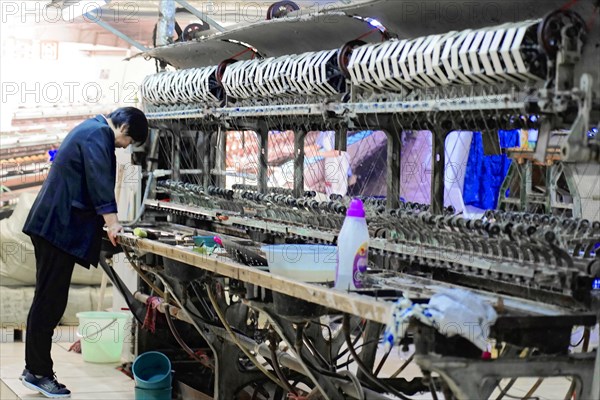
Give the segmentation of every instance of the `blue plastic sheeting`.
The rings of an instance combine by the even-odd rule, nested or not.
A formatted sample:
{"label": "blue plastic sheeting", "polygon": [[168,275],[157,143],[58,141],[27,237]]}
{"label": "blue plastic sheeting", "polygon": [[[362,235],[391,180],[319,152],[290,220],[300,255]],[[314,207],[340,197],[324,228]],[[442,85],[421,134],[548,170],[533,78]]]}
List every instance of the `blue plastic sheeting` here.
{"label": "blue plastic sheeting", "polygon": [[375,131],[370,130],[368,131],[362,131],[354,134],[348,137],[347,142],[347,146],[349,147],[367,138],[375,133]]}
{"label": "blue plastic sheeting", "polygon": [[[511,164],[511,160],[505,155],[500,155],[484,156],[483,142],[481,133],[477,132],[473,135],[467,166],[463,195],[465,205],[468,205],[487,210],[497,208],[500,188],[507,174]],[[515,130],[513,131],[499,131],[500,144],[501,148],[519,147],[520,143],[520,131]]]}

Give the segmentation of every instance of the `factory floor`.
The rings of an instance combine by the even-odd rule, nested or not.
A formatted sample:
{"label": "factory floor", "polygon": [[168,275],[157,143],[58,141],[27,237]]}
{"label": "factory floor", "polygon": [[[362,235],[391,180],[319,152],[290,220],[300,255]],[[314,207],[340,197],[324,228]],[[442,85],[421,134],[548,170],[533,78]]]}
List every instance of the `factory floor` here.
{"label": "factory floor", "polygon": [[[122,400],[134,400],[134,381],[115,368],[120,365],[114,364],[95,364],[84,362],[81,354],[67,351],[76,340],[74,327],[62,327],[55,336],[56,340],[52,348],[52,355],[55,371],[60,383],[65,384],[72,393],[71,398],[77,400],[103,400],[107,399]],[[12,340],[12,334],[2,334],[2,341],[0,345],[0,400],[30,399],[45,399],[42,395],[30,390],[23,386],[19,378],[24,366],[24,354],[25,344],[21,341]]]}
{"label": "factory floor", "polygon": [[[56,341],[52,349],[52,354],[58,379],[72,391],[72,399],[89,400],[102,400],[106,399],[123,400],[134,400],[134,382],[115,368],[119,365],[111,364],[94,364],[84,362],[81,354],[68,352],[69,348],[76,339],[74,327],[62,327],[55,336]],[[0,400],[35,399],[40,399],[44,397],[24,387],[18,378],[23,368],[24,342],[17,340],[13,340],[10,333],[3,332],[0,347]],[[563,400],[571,384],[570,378],[553,378],[545,380],[530,398],[542,400]],[[409,354],[404,354],[393,350],[380,373],[384,376],[389,376],[394,373],[398,366],[403,364]],[[520,378],[508,392],[511,397],[521,398],[525,396],[538,379],[532,378]],[[421,374],[419,370],[413,362],[401,375],[409,380]],[[415,400],[429,400],[434,398],[427,392],[410,397]],[[498,388],[490,398],[495,400],[500,392]],[[384,352],[382,348],[377,357],[377,365]],[[509,380],[504,380],[500,385],[505,388]],[[443,395],[439,394],[438,398],[443,400]]]}

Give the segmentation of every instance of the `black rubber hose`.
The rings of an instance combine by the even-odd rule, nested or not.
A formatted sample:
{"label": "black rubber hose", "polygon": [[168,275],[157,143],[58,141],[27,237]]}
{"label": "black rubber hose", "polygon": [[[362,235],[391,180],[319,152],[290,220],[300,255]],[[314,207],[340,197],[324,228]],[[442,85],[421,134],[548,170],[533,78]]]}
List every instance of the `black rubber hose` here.
{"label": "black rubber hose", "polygon": [[189,347],[181,337],[173,322],[172,317],[170,313],[170,308],[171,306],[167,304],[165,307],[165,314],[168,327],[178,343],[185,352],[191,357],[206,367],[210,369],[214,369],[214,366],[209,364],[204,360],[197,356],[193,350]]}
{"label": "black rubber hose", "polygon": [[101,256],[99,263],[111,281],[123,296],[130,310],[138,322],[143,325],[145,317],[146,311],[146,306],[140,302],[137,301],[127,287],[123,282],[118,275],[111,266],[106,263],[104,256]]}
{"label": "black rubber hose", "polygon": [[297,392],[296,391],[289,382],[288,378],[285,375],[281,369],[278,358],[277,358],[275,338],[270,338],[269,349],[270,349],[272,365],[275,372],[277,376],[286,387],[289,393],[294,394],[292,395],[297,396]]}
{"label": "black rubber hose", "polygon": [[375,377],[374,377],[372,373],[365,365],[356,352],[356,351],[352,345],[351,336],[350,338],[349,318],[347,315],[344,315],[343,324],[343,330],[346,342],[351,354],[357,364],[358,367],[368,379],[372,384],[378,387],[385,392],[393,395],[403,400],[412,400],[397,390],[383,383]]}

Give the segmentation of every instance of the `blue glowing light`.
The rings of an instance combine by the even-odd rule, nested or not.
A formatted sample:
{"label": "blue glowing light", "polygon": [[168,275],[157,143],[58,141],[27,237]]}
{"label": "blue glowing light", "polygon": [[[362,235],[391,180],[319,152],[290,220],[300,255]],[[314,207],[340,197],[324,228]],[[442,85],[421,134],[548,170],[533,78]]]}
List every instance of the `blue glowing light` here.
{"label": "blue glowing light", "polygon": [[592,283],[592,290],[600,290],[600,278],[596,278]]}
{"label": "blue glowing light", "polygon": [[369,22],[370,25],[374,27],[379,29],[383,29],[384,28],[382,23],[375,19],[370,19]]}

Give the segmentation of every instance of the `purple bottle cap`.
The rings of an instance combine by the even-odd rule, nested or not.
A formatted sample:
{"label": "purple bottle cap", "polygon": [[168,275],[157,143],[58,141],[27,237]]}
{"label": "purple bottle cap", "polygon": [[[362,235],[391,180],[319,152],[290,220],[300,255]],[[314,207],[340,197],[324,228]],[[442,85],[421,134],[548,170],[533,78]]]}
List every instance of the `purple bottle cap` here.
{"label": "purple bottle cap", "polygon": [[364,208],[363,202],[359,199],[354,199],[350,204],[349,209],[348,207],[347,215],[348,217],[365,218],[366,214]]}

